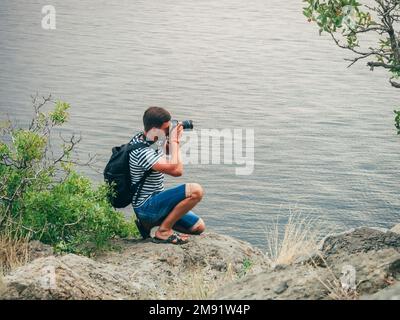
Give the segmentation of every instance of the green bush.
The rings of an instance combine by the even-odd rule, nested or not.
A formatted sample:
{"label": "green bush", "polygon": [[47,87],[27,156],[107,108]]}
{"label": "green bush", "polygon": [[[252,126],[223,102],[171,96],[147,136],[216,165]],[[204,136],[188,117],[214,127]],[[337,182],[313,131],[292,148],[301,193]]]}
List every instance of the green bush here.
{"label": "green bush", "polygon": [[27,226],[34,231],[33,238],[48,244],[53,244],[58,250],[85,254],[89,254],[106,246],[109,239],[116,237],[127,237],[136,233],[134,223],[127,223],[120,212],[114,210],[107,200],[108,189],[102,184],[99,188],[94,189],[90,180],[73,172],[64,181],[56,185],[50,190],[44,190],[40,192],[27,192],[23,199],[24,206],[23,225]]}
{"label": "green bush", "polygon": [[73,137],[67,141],[63,139],[61,147],[61,154],[56,157],[50,155],[54,154],[49,143],[52,128],[62,125],[67,121],[69,104],[57,101],[53,111],[45,113],[40,109],[51,100],[45,98],[39,105],[34,103],[35,115],[28,129],[15,128],[10,122],[4,122],[0,128],[1,132],[0,151],[0,233],[11,232],[19,236],[26,236],[54,246],[57,251],[78,253],[90,255],[109,246],[109,240],[116,237],[138,236],[138,232],[133,221],[126,221],[122,213],[115,210],[108,201],[109,188],[104,184],[95,188],[89,179],[76,173],[73,168],[75,162],[71,158],[71,152],[79,140]]}

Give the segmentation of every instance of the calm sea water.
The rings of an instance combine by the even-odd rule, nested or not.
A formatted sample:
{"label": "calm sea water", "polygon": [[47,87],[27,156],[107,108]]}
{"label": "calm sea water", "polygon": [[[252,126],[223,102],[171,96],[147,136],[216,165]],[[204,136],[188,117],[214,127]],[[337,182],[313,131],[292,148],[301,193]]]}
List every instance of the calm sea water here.
{"label": "calm sea water", "polygon": [[[167,178],[167,187],[185,181],[201,183],[207,193],[196,211],[202,216],[211,229],[239,237],[261,247],[265,247],[265,230],[278,218],[283,224],[292,210],[316,217],[325,228],[342,229],[361,225],[388,226],[400,220],[399,180],[400,138],[395,134],[392,109],[399,105],[399,92],[388,85],[386,74],[379,70],[371,72],[361,63],[347,70],[346,54],[325,37],[320,37],[315,26],[307,23],[301,12],[301,0],[241,0],[197,1],[193,0],[115,1],[90,0],[48,1],[1,0],[0,5],[0,108],[2,117],[6,113],[24,123],[31,117],[30,95],[37,92],[63,99],[72,105],[71,120],[66,131],[81,133],[83,138],[79,150],[83,159],[88,152],[98,154],[97,172],[90,169],[83,170],[97,182],[102,180],[101,172],[110,154],[111,147],[126,142],[141,125],[141,116],[146,107],[152,105],[165,106],[177,119],[193,119],[197,128],[253,128],[255,132],[255,170],[251,176],[235,176],[235,165],[187,165],[184,178]],[[41,7],[47,4],[53,4],[57,11],[57,30],[49,31],[41,29]]]}

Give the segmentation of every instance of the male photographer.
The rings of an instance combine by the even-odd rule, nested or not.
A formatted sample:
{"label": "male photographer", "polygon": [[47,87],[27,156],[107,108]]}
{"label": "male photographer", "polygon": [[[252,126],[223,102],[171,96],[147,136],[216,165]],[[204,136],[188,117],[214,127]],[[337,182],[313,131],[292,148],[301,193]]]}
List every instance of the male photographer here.
{"label": "male photographer", "polygon": [[[133,196],[132,203],[137,219],[137,226],[143,238],[148,238],[152,227],[159,226],[153,239],[154,242],[163,243],[182,244],[188,242],[188,234],[201,234],[205,229],[205,225],[202,219],[190,210],[202,199],[203,189],[198,183],[188,183],[164,190],[164,173],[175,177],[183,175],[183,166],[181,158],[180,141],[184,126],[180,123],[172,122],[170,113],[162,107],[150,107],[145,112],[143,116],[144,131],[136,134],[130,143],[144,143],[145,147],[132,150],[129,156],[130,171],[132,184],[138,183],[147,171],[147,176],[139,191]],[[164,146],[171,157],[167,158],[161,146]],[[179,234],[175,230],[184,234]]]}

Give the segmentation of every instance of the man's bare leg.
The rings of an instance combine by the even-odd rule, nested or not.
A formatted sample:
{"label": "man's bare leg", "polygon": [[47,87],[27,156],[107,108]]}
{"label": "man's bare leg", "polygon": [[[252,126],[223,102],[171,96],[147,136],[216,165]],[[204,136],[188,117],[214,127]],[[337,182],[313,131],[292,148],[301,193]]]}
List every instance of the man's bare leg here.
{"label": "man's bare leg", "polygon": [[186,198],[176,205],[172,211],[168,215],[161,224],[155,234],[156,237],[160,239],[166,239],[173,234],[173,227],[176,222],[184,215],[190,210],[202,199],[203,193],[203,189],[199,184],[195,183],[187,183],[185,187]]}
{"label": "man's bare leg", "polygon": [[184,234],[191,235],[199,235],[204,232],[205,228],[205,224],[203,220],[200,218],[190,229],[174,226],[173,229]]}

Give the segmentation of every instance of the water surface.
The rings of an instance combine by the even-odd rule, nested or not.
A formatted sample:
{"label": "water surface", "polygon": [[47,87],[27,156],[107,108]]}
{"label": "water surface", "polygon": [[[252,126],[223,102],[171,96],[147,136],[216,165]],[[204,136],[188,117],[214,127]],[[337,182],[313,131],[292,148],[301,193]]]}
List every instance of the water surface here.
{"label": "water surface", "polygon": [[[150,105],[165,106],[178,119],[193,119],[197,128],[255,128],[255,170],[251,176],[235,176],[235,165],[188,165],[184,177],[177,179],[167,178],[167,187],[184,181],[201,183],[207,193],[197,210],[211,229],[239,237],[261,247],[265,245],[265,230],[278,216],[283,224],[292,208],[317,218],[328,228],[342,229],[362,225],[388,226],[400,220],[400,200],[398,193],[400,174],[398,169],[400,141],[393,127],[393,109],[399,102],[399,92],[389,86],[385,72],[377,69],[372,73],[361,63],[349,69],[343,58],[348,55],[325,37],[319,37],[317,28],[306,21],[301,12],[302,1],[257,0],[243,1],[236,0],[202,1],[187,0],[123,1],[93,1],[85,0],[51,1],[57,11],[57,30],[49,31],[41,29],[41,9],[48,1],[1,0],[0,5],[0,106],[2,117],[6,112],[23,123],[31,117],[30,96],[34,92],[50,93],[72,104],[72,116],[67,131],[81,132],[83,139],[79,149],[83,157],[89,152],[98,154],[97,167],[100,173],[109,156],[111,147],[125,142],[141,125],[142,112]],[[90,169],[83,170],[99,183],[103,175]]]}

